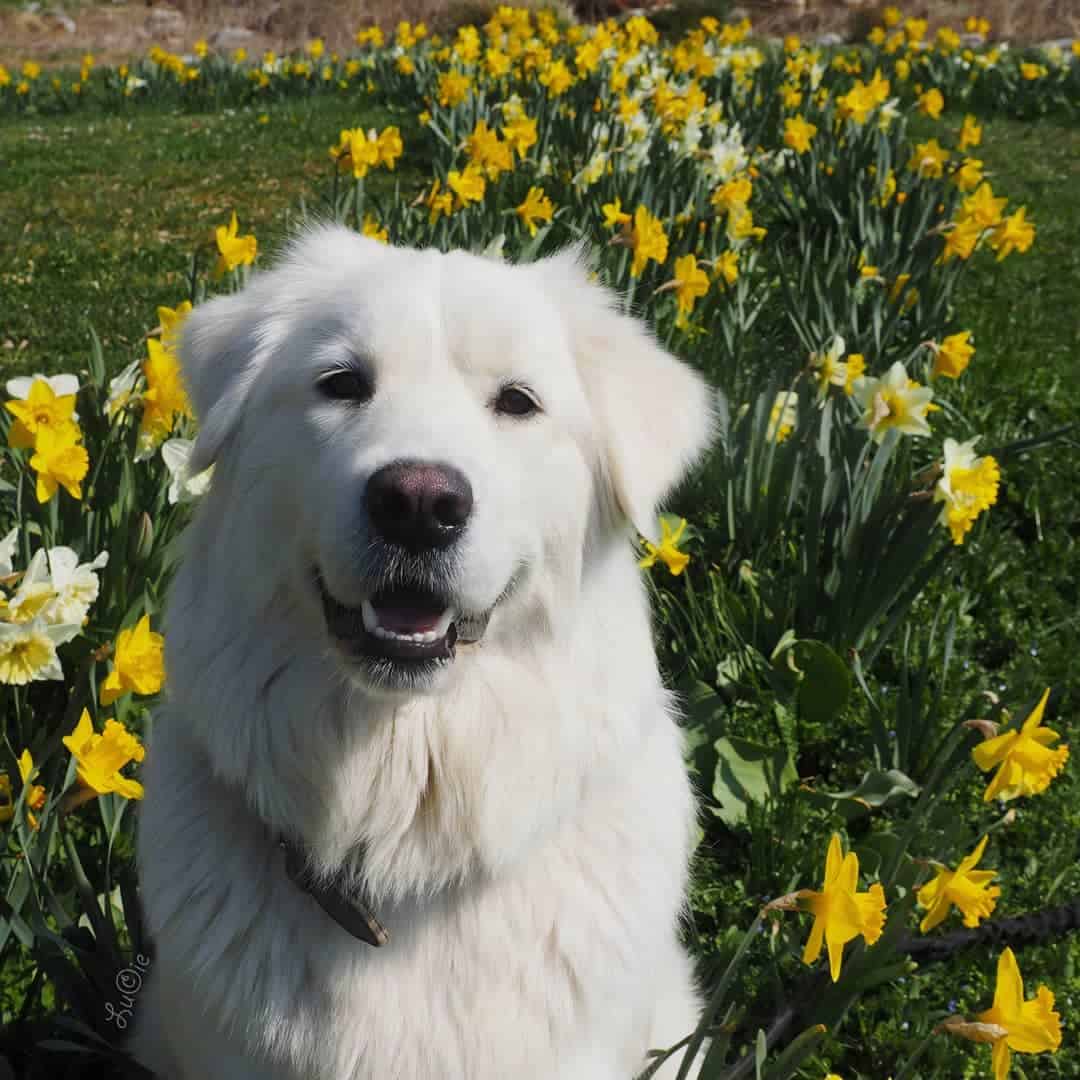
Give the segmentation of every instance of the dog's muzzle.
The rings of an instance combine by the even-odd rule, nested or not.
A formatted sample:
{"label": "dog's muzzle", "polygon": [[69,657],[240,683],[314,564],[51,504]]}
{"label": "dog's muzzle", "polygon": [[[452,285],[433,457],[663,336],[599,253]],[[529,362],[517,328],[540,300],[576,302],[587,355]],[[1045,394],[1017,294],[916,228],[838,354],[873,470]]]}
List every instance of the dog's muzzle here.
{"label": "dog's muzzle", "polygon": [[474,644],[482,637],[491,615],[491,609],[481,614],[460,613],[447,598],[432,590],[417,586],[395,586],[376,590],[363,598],[358,606],[346,606],[330,594],[321,575],[316,571],[315,576],[321,597],[328,630],[345,653],[353,658],[389,662],[396,666],[418,665],[453,661],[457,645]]}

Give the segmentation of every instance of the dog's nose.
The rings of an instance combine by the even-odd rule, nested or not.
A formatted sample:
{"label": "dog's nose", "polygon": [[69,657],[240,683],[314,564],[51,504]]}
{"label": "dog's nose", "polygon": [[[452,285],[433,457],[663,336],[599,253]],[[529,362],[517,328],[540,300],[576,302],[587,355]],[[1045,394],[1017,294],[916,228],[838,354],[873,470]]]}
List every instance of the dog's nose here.
{"label": "dog's nose", "polygon": [[369,517],[374,527],[386,541],[412,551],[447,547],[459,538],[464,530],[473,506],[472,489],[466,476],[453,467],[414,461],[405,461],[383,466],[368,479],[365,498]]}

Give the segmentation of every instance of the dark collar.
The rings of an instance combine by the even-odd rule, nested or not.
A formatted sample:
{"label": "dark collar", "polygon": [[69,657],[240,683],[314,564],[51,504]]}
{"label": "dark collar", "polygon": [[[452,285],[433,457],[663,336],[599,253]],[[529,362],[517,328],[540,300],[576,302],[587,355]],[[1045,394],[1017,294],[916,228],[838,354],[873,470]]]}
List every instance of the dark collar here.
{"label": "dark collar", "polygon": [[300,889],[312,897],[327,914],[353,937],[375,947],[383,946],[389,939],[389,935],[372,910],[358,897],[345,891],[340,883],[321,884],[314,879],[308,868],[308,861],[302,848],[296,845],[279,833],[278,844],[285,852],[286,872],[291,881]]}

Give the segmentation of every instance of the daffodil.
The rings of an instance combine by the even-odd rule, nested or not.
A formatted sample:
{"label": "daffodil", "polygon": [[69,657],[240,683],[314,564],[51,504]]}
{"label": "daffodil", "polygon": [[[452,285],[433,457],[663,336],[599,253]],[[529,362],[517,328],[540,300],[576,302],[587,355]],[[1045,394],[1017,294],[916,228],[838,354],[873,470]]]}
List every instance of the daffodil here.
{"label": "daffodil", "polygon": [[89,470],[89,458],[86,449],[76,441],[81,438],[81,433],[75,424],[58,429],[44,427],[38,430],[35,441],[35,451],[29,462],[32,469],[37,473],[36,486],[36,496],[40,504],[48,502],[61,486],[76,500],[82,497],[81,483]]}
{"label": "daffodil", "polygon": [[945,244],[942,257],[946,263],[956,256],[965,261],[973,254],[984,232],[983,227],[976,221],[972,219],[964,219],[954,222],[945,234]]}
{"label": "daffodil", "polygon": [[981,144],[982,137],[982,127],[975,116],[969,114],[964,117],[959,137],[958,149],[962,152]]}
{"label": "daffodil", "polygon": [[1000,473],[996,460],[990,455],[978,457],[973,453],[977,437],[961,444],[950,438],[945,440],[942,473],[935,487],[934,501],[943,503],[940,523],[949,529],[955,545],[961,544],[978,516],[997,501]]}
{"label": "daffodil", "polygon": [[35,377],[24,400],[7,401],[4,408],[16,418],[9,429],[8,442],[11,447],[21,449],[33,447],[39,431],[48,430],[66,437],[72,442],[77,441],[73,434],[77,431],[75,408],[76,399],[74,393],[57,396],[48,380]]}
{"label": "daffodil", "polygon": [[0,621],[0,684],[15,685],[25,685],[31,681],[63,679],[63,672],[56,651],[56,646],[69,640],[77,634],[80,628],[63,625],[47,625],[38,619],[24,624],[9,623]]}
{"label": "daffodil", "polygon": [[644,205],[639,205],[634,213],[630,239],[633,253],[630,275],[639,277],[651,259],[661,265],[666,260],[668,252],[668,239],[660,220],[652,215]]}
{"label": "daffodil", "polygon": [[172,431],[178,417],[192,417],[192,408],[183,381],[178,357],[155,339],[148,339],[148,356],[141,367],[146,380],[146,389],[142,395],[143,409],[139,434],[137,460],[146,460]]}
{"label": "daffodil", "polygon": [[797,395],[791,391],[781,391],[776,396],[771,409],[765,437],[769,442],[782,443],[791,435],[797,425]]}
{"label": "daffodil", "polygon": [[651,568],[658,561],[663,562],[674,577],[681,574],[690,561],[690,556],[678,549],[678,543],[688,524],[685,519],[680,518],[673,529],[668,517],[660,517],[661,539],[658,546],[643,538],[643,542],[647,553],[639,562],[639,567],[643,569]]}
{"label": "daffodil", "polygon": [[61,740],[77,762],[77,781],[87,791],[97,795],[115,793],[127,799],[142,799],[144,791],[140,783],[121,775],[120,770],[132,761],[141,763],[146,751],[137,738],[114,719],[107,719],[103,735],[94,732],[89,712],[84,708],[74,731]]}
{"label": "daffodil", "polygon": [[43,786],[31,783],[38,773],[29,749],[24,749],[17,762],[21,778],[26,791],[25,802],[27,810],[27,821],[30,827],[36,831],[39,827],[39,823],[33,811],[40,811],[46,802],[46,791]]}
{"label": "daffodil", "polygon": [[604,220],[604,227],[609,229],[618,227],[631,221],[631,215],[623,211],[620,198],[616,197],[613,202],[602,205],[601,209]]}
{"label": "daffodil", "polygon": [[934,879],[918,890],[917,903],[929,911],[920,924],[920,930],[925,933],[937,926],[946,918],[953,905],[963,914],[963,924],[972,929],[992,914],[1001,891],[999,887],[989,884],[998,872],[990,870],[975,870],[986,848],[989,836],[983,836],[973,852],[963,858],[955,872],[941,865]]}
{"label": "daffodil", "polygon": [[889,430],[895,429],[904,434],[923,437],[931,432],[926,417],[934,395],[931,389],[922,387],[910,380],[902,363],[896,360],[883,378],[862,377],[856,381],[853,388],[854,398],[864,411],[859,424],[867,429],[874,441],[880,443]]}
{"label": "daffodil", "polygon": [[974,346],[970,344],[971,331],[964,331],[947,336],[939,345],[932,346],[935,354],[934,376],[942,375],[946,377],[955,379],[960,377],[966,369],[975,351]]}
{"label": "daffodil", "polygon": [[990,245],[997,254],[997,261],[1001,261],[1014,251],[1025,252],[1029,250],[1035,238],[1035,226],[1026,220],[1026,207],[1020,207],[1015,213],[1004,218],[996,227],[990,238]]}
{"label": "daffodil", "polygon": [[724,285],[730,286],[735,284],[739,276],[739,253],[732,249],[727,249],[714,261],[713,268],[718,282]]}
{"label": "daffodil", "polygon": [[174,351],[178,348],[182,326],[192,310],[192,305],[190,301],[182,301],[175,309],[163,306],[158,306],[157,310],[161,332],[160,339],[163,346],[170,351]]}
{"label": "daffodil", "polygon": [[1006,1080],[1011,1062],[1011,1051],[1026,1053],[1056,1052],[1062,1043],[1060,1015],[1054,1011],[1055,995],[1044,985],[1039,985],[1034,999],[1024,1000],[1023,980],[1011,948],[1006,948],[999,957],[993,1006],[977,1016],[978,1023],[996,1028],[1000,1033],[993,1038],[992,1062],[995,1080]]}
{"label": "daffodil", "polygon": [[253,264],[257,253],[257,242],[254,235],[238,236],[238,216],[233,212],[228,226],[218,226],[215,232],[215,238],[219,254],[219,258],[214,272],[218,277],[227,271],[231,272],[239,266]]}
{"label": "daffodil", "polygon": [[944,170],[944,165],[950,157],[950,152],[941,146],[936,139],[931,139],[916,145],[907,167],[923,176],[933,178],[942,177]]}
{"label": "daffodil", "polygon": [[857,857],[853,852],[843,853],[839,834],[833,833],[827,853],[823,891],[801,890],[796,894],[803,907],[814,915],[815,920],[802,957],[804,964],[813,964],[820,954],[823,944],[827,947],[832,982],[836,982],[840,977],[843,948],[850,941],[861,935],[869,946],[874,944],[883,932],[886,904],[882,886],[876,883],[865,893],[857,892],[859,866]]}
{"label": "daffodil", "polygon": [[1040,726],[1050,691],[1048,687],[1033,711],[1026,719],[1020,729],[995,736],[975,747],[971,753],[976,764],[984,773],[997,766],[998,770],[984,793],[984,802],[997,798],[1005,800],[1042,793],[1063,768],[1069,757],[1069,747],[1065,745],[1049,749],[1061,737],[1056,731]]}
{"label": "daffodil", "polygon": [[996,228],[1002,222],[1002,213],[1007,203],[1008,199],[994,197],[991,185],[983,181],[974,193],[963,200],[961,210],[956,217],[959,222],[971,221],[982,229]]}
{"label": "daffodil", "polygon": [[537,232],[537,221],[543,221],[551,222],[554,211],[554,207],[550,198],[546,195],[541,187],[532,186],[521,204],[514,210],[529,232],[530,236],[535,236]]}
{"label": "daffodil", "polygon": [[845,393],[850,396],[856,379],[862,376],[865,366],[864,359],[861,354],[852,354],[844,361],[846,344],[843,338],[836,334],[825,351],[810,354],[810,364],[817,386],[819,403],[825,401],[830,385],[842,387]]}
{"label": "daffodil", "polygon": [[709,287],[709,277],[700,267],[694,254],[688,254],[676,260],[674,268],[675,276],[673,283],[675,287],[677,302],[677,326],[685,326],[687,317],[692,311],[697,299],[705,295]]}
{"label": "daffodil", "polygon": [[163,646],[164,642],[163,636],[151,631],[149,616],[144,614],[134,628],[121,631],[117,639],[113,668],[102,684],[100,692],[101,705],[109,705],[124,693],[131,691],[141,695],[149,695],[159,692],[164,682]]}
{"label": "daffodil", "polygon": [[818,131],[817,127],[800,116],[785,118],[784,125],[784,141],[785,145],[801,155],[809,150],[811,141]]}
{"label": "daffodil", "polygon": [[456,207],[460,209],[471,203],[478,203],[483,201],[486,190],[486,181],[481,171],[475,165],[469,165],[462,171],[452,170],[448,173],[447,185],[454,194]]}
{"label": "daffodil", "polygon": [[202,496],[208,490],[214,469],[213,465],[192,477],[188,469],[188,461],[194,445],[194,440],[173,438],[163,443],[161,449],[161,456],[171,476],[167,497],[170,504],[185,503],[194,501]]}
{"label": "daffodil", "polygon": [[937,88],[932,88],[919,96],[918,107],[920,112],[932,119],[938,119],[944,107],[944,97]]}

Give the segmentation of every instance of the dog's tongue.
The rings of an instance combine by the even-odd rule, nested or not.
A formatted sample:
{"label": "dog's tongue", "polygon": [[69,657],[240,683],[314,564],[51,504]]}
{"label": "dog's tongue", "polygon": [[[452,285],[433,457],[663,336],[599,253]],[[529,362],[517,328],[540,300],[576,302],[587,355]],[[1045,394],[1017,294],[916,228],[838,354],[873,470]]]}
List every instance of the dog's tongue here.
{"label": "dog's tongue", "polygon": [[380,626],[394,633],[405,634],[426,633],[435,629],[442,612],[434,612],[429,609],[406,605],[381,606],[375,605]]}

